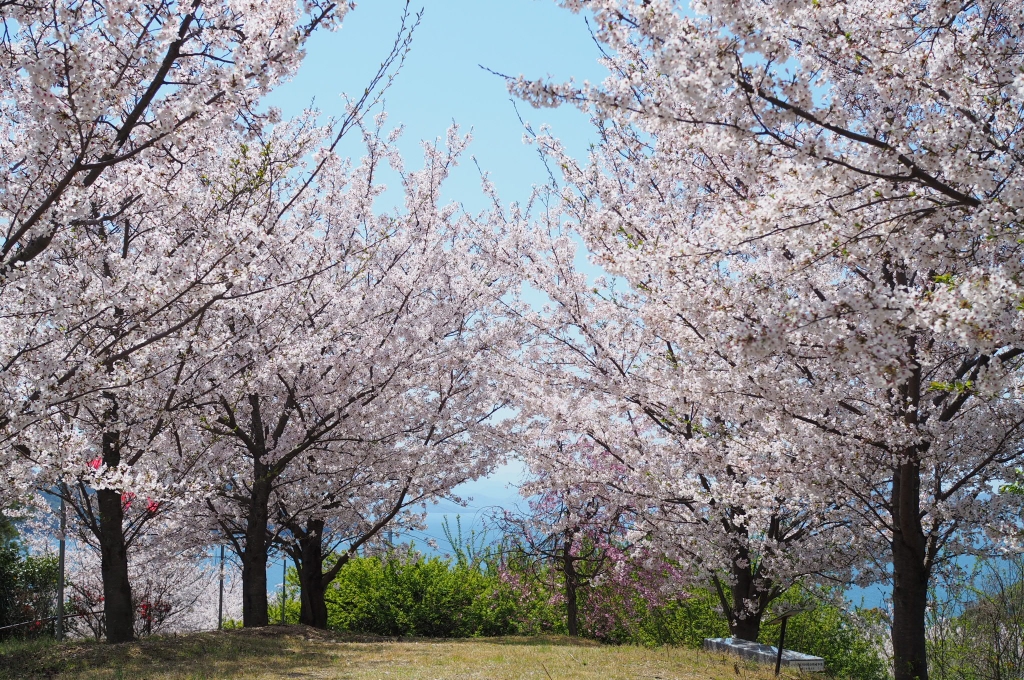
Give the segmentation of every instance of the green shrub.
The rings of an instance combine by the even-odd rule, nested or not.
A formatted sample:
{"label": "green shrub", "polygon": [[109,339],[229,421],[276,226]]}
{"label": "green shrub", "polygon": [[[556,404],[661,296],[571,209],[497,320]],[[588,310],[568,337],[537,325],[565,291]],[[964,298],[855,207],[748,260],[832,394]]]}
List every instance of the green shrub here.
{"label": "green shrub", "polygon": [[0,627],[26,622],[33,622],[26,626],[0,631],[0,639],[12,637],[30,637],[53,633],[53,621],[41,621],[55,613],[57,574],[58,567],[56,558],[49,556],[35,556],[25,553],[17,542],[7,542],[0,546]]}
{"label": "green shrub", "polygon": [[[243,628],[243,622],[239,619],[225,618],[222,623],[221,630],[239,630]],[[271,621],[279,620],[279,616],[278,619],[271,618]],[[279,613],[279,605],[278,607],[278,615]]]}
{"label": "green shrub", "polygon": [[969,568],[951,568],[940,589],[932,593],[932,605],[929,610],[928,637],[929,675],[938,680],[986,680],[992,678],[1019,680],[1024,677],[1024,555],[1010,555],[998,559],[980,558]]}
{"label": "green shrub", "polygon": [[729,637],[729,626],[718,610],[717,597],[709,590],[694,588],[681,596],[644,612],[635,627],[633,635],[622,638],[621,642],[654,646],[666,644],[695,648],[702,647],[704,638]]}
{"label": "green shrub", "polygon": [[[880,654],[881,642],[873,631],[880,630],[878,616],[875,612],[859,610],[851,612],[835,603],[841,593],[823,589],[809,589],[797,586],[781,597],[780,607],[808,606],[810,610],[793,616],[787,624],[785,643],[786,648],[821,657],[825,660],[827,673],[832,676],[854,680],[886,680],[889,676],[886,663]],[[761,627],[760,642],[774,645],[778,643],[780,623]]]}
{"label": "green shrub", "polygon": [[[829,676],[854,680],[885,680],[888,676],[885,662],[880,653],[881,642],[872,631],[878,628],[877,616],[870,612],[850,611],[836,603],[837,599],[831,591],[808,589],[796,586],[783,596],[777,606],[788,608],[803,606],[811,610],[792,617],[787,625],[785,648],[823,657]],[[700,648],[705,638],[729,636],[729,628],[720,608],[717,595],[710,590],[694,588],[683,596],[654,607],[643,608],[636,601],[628,610],[634,614],[632,620],[625,616],[621,625],[604,639],[611,642],[650,646],[671,645]],[[761,628],[760,642],[772,645],[778,644],[780,624],[775,623]],[[765,621],[773,619],[769,613]]]}
{"label": "green shrub", "polygon": [[391,553],[385,556],[353,558],[341,571],[327,592],[328,626],[334,630],[368,633],[390,636],[465,637],[515,634],[524,631],[519,622],[524,616],[532,617],[537,613],[518,597],[518,593],[504,584],[495,572],[483,565],[425,556],[411,551],[404,553]]}

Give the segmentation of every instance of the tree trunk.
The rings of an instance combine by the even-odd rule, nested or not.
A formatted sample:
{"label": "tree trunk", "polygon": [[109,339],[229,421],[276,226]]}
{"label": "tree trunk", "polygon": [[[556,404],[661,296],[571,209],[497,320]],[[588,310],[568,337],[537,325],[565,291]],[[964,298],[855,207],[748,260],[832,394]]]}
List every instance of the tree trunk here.
{"label": "tree trunk", "polygon": [[894,529],[892,543],[893,577],[894,577],[892,642],[893,646],[895,680],[928,680],[925,620],[930,576],[926,552],[926,541],[920,515],[920,466],[914,459],[898,467],[894,476],[892,505]]}
{"label": "tree trunk", "polygon": [[[312,573],[312,570],[305,570],[300,573],[301,597],[300,623],[316,628],[326,630],[328,626],[328,613],[325,600],[326,588],[321,574]],[[305,579],[302,574],[306,574]]]}
{"label": "tree trunk", "polygon": [[[755,642],[759,639],[760,627],[763,619],[764,611],[763,607],[758,607],[752,612],[747,609],[745,598],[747,590],[738,585],[732,589],[733,600],[729,618],[730,633],[733,638]],[[754,600],[759,603],[761,599],[755,595]]]}
{"label": "tree trunk", "polygon": [[730,623],[730,633],[733,638],[743,640],[752,641],[756,642],[758,640],[762,618],[762,612],[755,614],[748,614],[743,618],[735,617]]}
{"label": "tree trunk", "polygon": [[128,560],[123,531],[123,513],[121,493],[115,490],[105,489],[97,492],[100,525],[101,573],[103,586],[106,640],[112,644],[134,640],[134,622],[131,589],[129,578]]}
{"label": "tree trunk", "polygon": [[267,578],[268,545],[267,540],[269,490],[265,482],[257,482],[253,488],[246,524],[244,553],[240,556],[242,567],[243,627],[263,627],[269,625]]}
{"label": "tree trunk", "polygon": [[750,554],[746,548],[742,547],[733,561],[732,568],[735,584],[731,590],[732,598],[731,606],[728,616],[731,636],[738,639],[756,642],[759,636],[761,624],[765,610],[771,601],[771,583],[755,572]]}
{"label": "tree trunk", "polygon": [[579,586],[573,558],[571,553],[572,541],[571,536],[566,538],[563,548],[563,561],[562,570],[565,583],[566,607],[568,634],[572,637],[579,637],[577,590]]}
{"label": "tree trunk", "polygon": [[[99,540],[101,552],[101,576],[103,585],[106,640],[112,644],[134,640],[134,621],[127,551],[123,528],[124,510],[121,492],[109,489],[97,490],[97,502],[99,513]],[[102,437],[103,462],[112,469],[120,464],[120,434],[115,431],[104,433]]]}
{"label": "tree trunk", "polygon": [[325,599],[327,583],[323,568],[322,537],[325,523],[321,520],[309,520],[306,525],[306,529],[301,535],[297,534],[298,550],[297,554],[300,558],[296,563],[300,584],[300,623],[321,629],[327,629],[327,611]]}

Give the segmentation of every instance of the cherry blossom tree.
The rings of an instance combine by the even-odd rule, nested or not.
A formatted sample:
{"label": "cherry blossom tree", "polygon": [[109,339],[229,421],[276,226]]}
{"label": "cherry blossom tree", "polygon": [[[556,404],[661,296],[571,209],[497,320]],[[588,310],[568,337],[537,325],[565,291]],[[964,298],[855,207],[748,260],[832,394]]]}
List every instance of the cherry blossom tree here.
{"label": "cherry blossom tree", "polygon": [[335,28],[349,9],[349,3],[279,1],[240,6],[236,3],[170,0],[142,5],[134,2],[17,2],[0,5],[4,25],[2,110],[4,175],[0,196],[4,232],[0,247],[0,288],[5,326],[0,354],[5,400],[0,421],[6,431],[18,432],[28,419],[67,392],[67,382],[102,363],[71,358],[54,367],[53,358],[36,355],[69,334],[84,335],[73,316],[58,311],[69,295],[91,298],[84,276],[115,277],[103,259],[123,250],[122,260],[143,249],[167,258],[189,256],[170,227],[196,193],[182,169],[205,156],[215,156],[229,131],[256,127],[276,114],[256,114],[258,99],[297,68],[305,41],[316,28]]}
{"label": "cherry blossom tree", "polygon": [[569,635],[575,638],[581,634],[580,598],[623,559],[626,547],[623,540],[632,508],[610,505],[599,486],[583,483],[561,486],[547,475],[541,474],[522,487],[521,492],[530,498],[528,512],[522,513],[506,510],[495,518],[508,544],[502,548],[514,558],[522,558],[560,575],[566,609],[566,622]]}
{"label": "cherry blossom tree", "polygon": [[[210,629],[216,620],[215,614],[204,621],[196,619],[195,614],[204,598],[216,587],[216,567],[194,543],[190,514],[187,508],[136,497],[129,493],[124,495],[122,503],[126,517],[125,526],[133,626],[136,637],[177,630]],[[88,493],[84,487],[63,492],[77,501],[68,515],[67,546],[67,626],[72,633],[94,636],[98,641],[107,635],[105,605],[107,586],[104,582],[105,572],[101,564],[107,557],[98,538],[95,513],[89,511],[88,505],[95,502],[95,493]],[[56,528],[49,525],[47,533],[38,533],[45,527],[36,525],[36,540],[52,551],[50,540]],[[47,512],[47,520],[52,526],[56,521],[55,512]]]}
{"label": "cherry blossom tree", "polygon": [[[756,641],[762,618],[770,605],[798,580],[807,577],[847,580],[861,550],[877,548],[851,530],[850,497],[823,493],[814,464],[771,420],[736,422],[708,409],[684,383],[703,369],[703,364],[689,364],[688,339],[662,335],[643,323],[647,299],[606,278],[589,279],[580,269],[576,245],[556,224],[551,232],[533,231],[530,240],[534,247],[524,259],[524,276],[549,302],[541,311],[524,306],[521,314],[533,331],[522,356],[507,365],[518,389],[523,449],[532,466],[557,486],[597,485],[604,496],[633,509],[633,542],[677,565],[684,581],[715,589],[734,637]],[[569,455],[565,442],[576,442]]]}
{"label": "cherry blossom tree", "polygon": [[925,612],[931,575],[940,561],[995,538],[1017,515],[1007,495],[991,493],[1019,462],[1023,417],[1020,406],[1021,318],[1019,206],[1023,203],[1019,158],[1022,64],[1019,15],[1001,2],[696,2],[691,13],[671,0],[573,2],[567,8],[592,12],[611,76],[599,86],[514,80],[512,90],[538,105],[576,104],[597,119],[602,141],[586,166],[568,157],[553,140],[541,143],[565,174],[568,210],[600,265],[645,297],[643,327],[679,341],[688,366],[703,365],[678,386],[727,422],[772,421],[799,455],[813,458],[821,485],[856,499],[855,515],[886,544],[893,583],[895,678],[927,678]]}
{"label": "cherry blossom tree", "polygon": [[[273,524],[281,528],[274,539],[295,564],[300,588],[300,623],[326,629],[328,615],[325,597],[328,588],[340,571],[360,549],[375,542],[384,530],[422,528],[423,515],[412,510],[432,500],[448,496],[453,487],[471,478],[456,461],[441,461],[447,441],[434,439],[419,457],[412,460],[396,455],[401,439],[361,444],[347,443],[343,449],[304,464],[304,473],[315,478],[295,480],[294,473],[277,487],[271,501]],[[328,486],[323,481],[324,476],[331,480]],[[485,456],[496,459],[489,451]]]}
{"label": "cherry blossom tree", "polygon": [[[305,41],[317,27],[335,28],[352,3],[276,1],[241,5],[216,0],[164,1],[142,5],[135,2],[43,2],[4,2],[0,10],[6,31],[2,42],[4,154],[6,167],[2,189],[5,233],[0,250],[4,279],[51,247],[59,247],[61,238],[81,236],[88,221],[117,221],[141,196],[131,177],[146,169],[157,175],[174,171],[178,151],[202,142],[212,129],[253,121],[255,104],[270,88],[297,68]],[[16,277],[31,280],[40,274],[29,270]]]}
{"label": "cherry blossom tree", "polygon": [[[197,454],[174,425],[174,415],[191,396],[180,389],[202,362],[195,351],[216,307],[246,304],[266,290],[295,282],[296,267],[277,268],[282,257],[305,262],[304,242],[315,236],[302,230],[304,201],[341,139],[360,124],[405,59],[415,22],[406,11],[395,42],[360,99],[352,101],[345,116],[323,128],[313,124],[311,114],[284,125],[272,125],[278,114],[254,114],[260,95],[295,68],[305,37],[317,26],[335,26],[346,8],[331,4],[262,4],[247,14],[228,5],[193,3],[190,9],[169,2],[145,9],[156,13],[144,24],[130,6],[84,4],[54,9],[57,24],[19,22],[21,46],[50,41],[54,66],[66,69],[56,82],[38,81],[75,110],[79,93],[85,91],[94,132],[52,132],[54,140],[90,138],[88,149],[33,151],[32,162],[51,157],[57,164],[37,172],[18,160],[31,175],[11,203],[23,207],[38,199],[48,226],[19,225],[17,214],[8,221],[9,267],[0,276],[5,331],[2,342],[4,414],[0,420],[12,484],[5,493],[62,483],[65,489],[87,478],[101,546],[107,637],[115,642],[134,635],[122,495],[161,497],[154,488],[184,482],[178,475]],[[88,88],[105,81],[88,69],[111,69],[98,59],[109,36],[117,38],[107,55],[131,53],[122,95],[115,85],[93,92]],[[10,139],[37,133],[27,104],[12,104]],[[159,73],[149,70],[152,49],[167,50]],[[168,20],[182,13],[179,32],[170,31]],[[62,39],[71,65],[59,66]],[[120,127],[111,117],[129,105]],[[126,99],[99,100],[100,92]],[[74,27],[75,41],[65,36],[67,26]]]}
{"label": "cherry blossom tree", "polygon": [[[12,465],[21,471],[21,479],[44,489],[55,485],[95,535],[102,558],[106,634],[111,641],[131,639],[134,628],[128,552],[135,529],[127,518],[126,498],[150,498],[159,503],[187,491],[189,472],[202,452],[183,439],[174,419],[191,397],[181,386],[203,364],[195,351],[216,305],[241,305],[267,288],[288,282],[251,276],[254,270],[273,271],[274,262],[290,248],[301,248],[295,233],[275,229],[252,197],[268,185],[285,191],[294,179],[282,179],[308,148],[303,124],[282,127],[253,154],[244,139],[235,139],[235,157],[195,157],[168,186],[167,201],[139,224],[138,238],[112,247],[102,230],[95,240],[69,244],[64,250],[78,266],[78,280],[63,280],[60,286],[79,285],[78,293],[65,295],[51,323],[64,319],[76,328],[47,344],[45,356],[68,375],[59,401],[50,400],[31,427],[13,431]],[[172,234],[180,241],[155,250],[146,238],[160,231],[160,239]],[[77,371],[77,365],[100,364],[101,371]],[[162,220],[174,216],[174,229],[164,227]],[[263,172],[262,184],[247,181]],[[78,258],[71,249],[82,244]]]}
{"label": "cherry blossom tree", "polygon": [[[501,387],[488,374],[490,359],[516,341],[515,327],[500,314],[516,280],[489,254],[504,238],[488,213],[473,218],[454,205],[440,205],[440,187],[468,141],[452,129],[444,145],[425,145],[424,169],[407,172],[389,140],[367,131],[368,156],[351,175],[326,170],[306,216],[306,232],[316,235],[279,263],[278,270],[314,271],[299,284],[280,287],[262,297],[259,305],[225,310],[209,338],[208,360],[192,380],[195,410],[192,439],[210,455],[205,466],[219,491],[206,503],[211,516],[231,542],[243,565],[243,625],[267,625],[266,561],[273,542],[290,529],[289,549],[303,574],[313,622],[326,626],[323,592],[346,557],[324,572],[323,525],[340,523],[354,537],[350,550],[374,535],[406,505],[444,495],[456,484],[484,474],[501,458],[489,418],[506,403]],[[389,163],[402,179],[406,198],[404,210],[377,215],[372,204],[383,188],[374,181],[381,163]]]}
{"label": "cherry blossom tree", "polygon": [[278,538],[282,549],[294,563],[299,581],[300,623],[322,629],[326,629],[328,615],[325,597],[328,588],[340,571],[360,548],[372,540],[387,526],[402,524],[400,514],[403,509],[418,500],[409,496],[406,486],[400,480],[389,489],[376,485],[368,502],[361,497],[347,498],[346,512],[342,512],[341,503],[330,500],[316,508],[316,517],[311,510],[304,521],[300,514],[289,512],[283,503],[276,503],[278,512],[275,521],[285,530]]}

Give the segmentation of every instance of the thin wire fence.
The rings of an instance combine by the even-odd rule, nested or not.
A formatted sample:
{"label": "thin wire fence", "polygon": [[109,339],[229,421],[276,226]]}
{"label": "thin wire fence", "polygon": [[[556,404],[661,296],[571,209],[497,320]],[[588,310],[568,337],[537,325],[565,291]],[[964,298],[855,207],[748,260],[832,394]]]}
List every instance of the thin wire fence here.
{"label": "thin wire fence", "polygon": [[[58,620],[59,616],[52,616],[39,619],[28,620],[23,622],[8,625],[0,627],[0,631],[2,631],[29,625],[37,624],[41,625],[45,622]],[[67,619],[92,615],[103,615],[103,611],[93,611],[91,612],[87,612],[75,614],[65,614],[62,619]]]}

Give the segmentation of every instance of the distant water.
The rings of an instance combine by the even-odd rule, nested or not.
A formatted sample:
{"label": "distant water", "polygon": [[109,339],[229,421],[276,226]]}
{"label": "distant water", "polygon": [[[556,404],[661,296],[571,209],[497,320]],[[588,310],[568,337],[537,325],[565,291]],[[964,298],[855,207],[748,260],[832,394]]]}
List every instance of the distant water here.
{"label": "distant water", "polygon": [[[452,491],[466,502],[466,507],[448,500],[427,507],[426,530],[405,532],[394,537],[395,542],[413,540],[419,550],[429,554],[449,554],[452,549],[444,535],[443,526],[446,518],[452,530],[456,530],[456,517],[461,523],[463,539],[469,539],[471,532],[475,531],[478,537],[487,527],[489,517],[504,510],[527,509],[527,502],[520,496],[518,488],[526,476],[526,468],[522,463],[512,462],[500,467],[486,477],[460,485]],[[431,549],[427,543],[431,539],[436,545],[436,549]]]}

